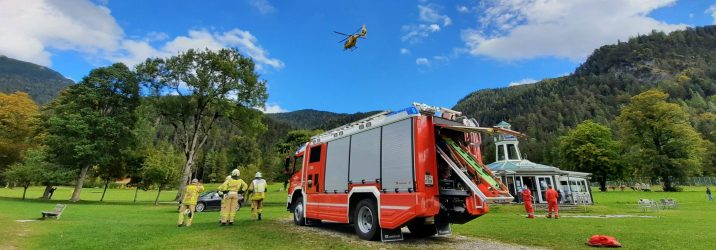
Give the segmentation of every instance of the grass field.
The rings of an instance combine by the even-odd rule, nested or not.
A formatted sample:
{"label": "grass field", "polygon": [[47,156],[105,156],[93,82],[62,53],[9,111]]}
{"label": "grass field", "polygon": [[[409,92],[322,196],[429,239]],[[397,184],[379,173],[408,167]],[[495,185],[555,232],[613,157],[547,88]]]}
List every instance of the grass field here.
{"label": "grass field", "polygon": [[[234,226],[218,227],[219,212],[198,213],[191,228],[179,228],[175,226],[177,216],[175,204],[167,203],[156,206],[151,204],[156,195],[154,191],[139,191],[138,203],[133,203],[134,190],[108,190],[104,203],[96,202],[101,195],[101,189],[84,189],[81,202],[70,204],[60,220],[21,222],[15,220],[39,218],[41,210],[49,210],[57,203],[67,201],[72,191],[69,187],[60,187],[51,201],[41,201],[34,198],[41,196],[42,188],[34,187],[28,190],[28,200],[21,201],[22,189],[10,189],[0,188],[0,235],[6,236],[0,243],[0,249],[114,249],[118,248],[149,249],[249,248],[260,249],[273,248],[288,249],[366,248],[356,241],[357,237],[349,233],[343,233],[348,240],[326,240],[325,236],[297,230],[290,222],[290,214],[285,211],[285,193],[277,191],[269,193],[263,221],[251,221],[249,209],[242,209],[237,216],[237,222]],[[704,188],[692,188],[685,192],[676,193],[619,191],[604,193],[594,192],[597,204],[588,208],[587,214],[596,215],[614,214],[637,215],[651,215],[657,218],[570,218],[569,215],[585,215],[584,210],[562,212],[563,218],[556,220],[541,218],[530,220],[523,218],[524,212],[521,206],[493,206],[490,213],[467,224],[453,226],[455,234],[490,239],[523,245],[560,249],[586,248],[583,244],[589,236],[595,234],[605,234],[615,236],[623,244],[625,249],[716,249],[716,203],[706,202]],[[681,204],[678,209],[642,213],[635,203],[638,198],[674,198]],[[163,192],[160,200],[168,202],[174,197],[175,192]],[[386,243],[387,247],[404,248],[400,243]],[[278,190],[278,185],[272,185],[270,190]],[[208,190],[216,185],[206,185]]]}

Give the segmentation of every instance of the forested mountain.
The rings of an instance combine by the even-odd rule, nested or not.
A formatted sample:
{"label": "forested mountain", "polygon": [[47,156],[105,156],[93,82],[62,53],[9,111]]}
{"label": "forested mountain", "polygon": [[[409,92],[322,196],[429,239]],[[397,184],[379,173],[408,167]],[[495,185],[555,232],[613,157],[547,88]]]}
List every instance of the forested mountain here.
{"label": "forested mountain", "polygon": [[[526,132],[531,138],[522,144],[522,151],[533,161],[556,164],[554,148],[558,136],[565,134],[567,129],[589,119],[614,127],[612,120],[619,114],[620,108],[628,102],[630,97],[652,88],[661,89],[670,95],[670,101],[678,103],[690,113],[692,124],[709,140],[715,143],[716,83],[716,25],[676,31],[669,34],[657,32],[632,38],[627,42],[604,46],[598,49],[570,75],[541,81],[533,84],[494,89],[479,90],[468,95],[453,107],[476,119],[484,126],[494,125],[503,120],[512,124],[514,129]],[[488,161],[495,156],[490,153],[486,153]],[[488,152],[494,150],[486,146]]]}
{"label": "forested mountain", "polygon": [[291,112],[268,114],[267,117],[287,124],[296,129],[317,129],[328,130],[369,116],[378,112],[379,111],[364,112],[360,112],[352,114],[336,113],[309,109],[300,110]]}
{"label": "forested mountain", "polygon": [[0,55],[0,92],[9,93],[20,91],[28,93],[34,101],[40,104],[44,104],[55,98],[62,89],[74,83],[73,81],[66,78],[59,73],[51,69],[38,65],[10,58]]}

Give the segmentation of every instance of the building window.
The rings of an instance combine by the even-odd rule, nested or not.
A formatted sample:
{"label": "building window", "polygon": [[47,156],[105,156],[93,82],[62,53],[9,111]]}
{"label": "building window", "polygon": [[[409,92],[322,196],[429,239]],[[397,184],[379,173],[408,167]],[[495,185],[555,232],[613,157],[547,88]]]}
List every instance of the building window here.
{"label": "building window", "polygon": [[516,146],[515,144],[507,144],[508,161],[509,160],[519,160],[519,157]]}
{"label": "building window", "polygon": [[499,145],[497,148],[497,159],[498,161],[502,161],[505,160],[504,145]]}

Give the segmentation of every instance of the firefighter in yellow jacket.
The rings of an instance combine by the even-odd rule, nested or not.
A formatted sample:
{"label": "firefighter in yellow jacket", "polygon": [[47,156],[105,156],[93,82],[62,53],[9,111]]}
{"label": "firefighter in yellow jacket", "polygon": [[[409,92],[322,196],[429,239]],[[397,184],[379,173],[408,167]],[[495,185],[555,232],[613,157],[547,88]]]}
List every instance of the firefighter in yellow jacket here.
{"label": "firefighter in yellow jacket", "polygon": [[185,215],[189,217],[186,221],[186,225],[187,227],[191,226],[192,222],[194,216],[196,211],[195,209],[199,195],[200,193],[204,191],[204,187],[199,183],[197,179],[193,179],[190,185],[187,186],[184,193],[184,197],[180,206],[179,212],[178,227],[184,226],[185,219]]}
{"label": "firefighter in yellow jacket", "polygon": [[224,195],[222,210],[221,211],[221,224],[222,226],[226,225],[227,221],[232,226],[235,218],[238,202],[238,193],[243,192],[247,189],[247,185],[244,181],[240,179],[240,172],[238,169],[234,169],[231,173],[231,178],[227,180],[219,186],[219,191],[223,193]]}
{"label": "firefighter in yellow jacket", "polygon": [[[226,208],[225,207],[227,203],[224,201],[226,201],[225,196],[221,190],[220,190],[217,192],[220,197],[221,197],[221,201],[220,214],[219,222],[221,222],[222,215]],[[225,182],[231,180],[231,175],[229,175],[225,178]]]}
{"label": "firefighter in yellow jacket", "polygon": [[265,194],[267,190],[267,183],[262,177],[261,173],[257,172],[255,175],[255,178],[251,183],[248,189],[248,191],[252,193],[252,198],[251,196],[252,204],[252,214],[253,218],[258,218],[258,220],[262,220],[262,214],[261,216],[263,205],[263,201],[265,198]]}

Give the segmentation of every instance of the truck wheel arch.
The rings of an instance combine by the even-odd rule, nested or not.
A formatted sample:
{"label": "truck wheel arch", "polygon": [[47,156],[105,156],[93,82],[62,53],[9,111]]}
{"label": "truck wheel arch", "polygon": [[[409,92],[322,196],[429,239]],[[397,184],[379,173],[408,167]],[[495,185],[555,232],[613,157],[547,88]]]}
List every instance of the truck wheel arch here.
{"label": "truck wheel arch", "polygon": [[372,186],[366,187],[354,187],[349,194],[349,204],[348,215],[349,223],[353,223],[353,214],[355,210],[357,203],[366,198],[371,199],[375,201],[377,206],[378,219],[380,219],[380,193],[377,188]]}

